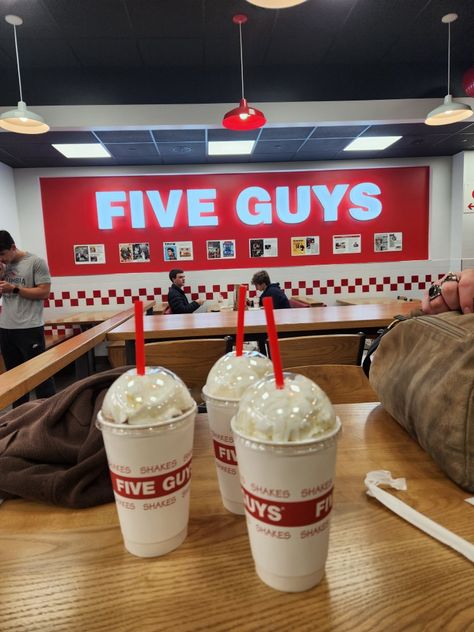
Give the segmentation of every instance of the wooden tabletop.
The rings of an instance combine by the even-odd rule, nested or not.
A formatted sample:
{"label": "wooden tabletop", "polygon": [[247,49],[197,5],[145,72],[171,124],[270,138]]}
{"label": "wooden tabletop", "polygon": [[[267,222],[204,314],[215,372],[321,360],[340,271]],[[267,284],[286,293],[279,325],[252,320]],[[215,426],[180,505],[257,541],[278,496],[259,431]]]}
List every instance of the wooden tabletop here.
{"label": "wooden tabletop", "polygon": [[[54,317],[54,309],[46,308],[44,312],[45,324],[49,325],[53,324],[58,325],[72,325],[76,324],[81,326],[94,325],[101,323],[113,317],[133,306],[129,304],[125,306],[118,306],[114,309],[76,311],[65,314],[58,317]],[[151,309],[155,305],[155,301],[143,301],[143,307],[144,311]]]}
{"label": "wooden tabletop", "polygon": [[474,543],[474,508],[463,501],[468,495],[448,480],[412,439],[377,404],[354,404],[335,407],[344,424],[339,446],[328,563],[322,584],[305,593],[291,594],[276,592],[261,582],[255,574],[243,517],[228,513],[221,505],[205,415],[197,418],[193,467],[189,535],[181,547],[162,558],[141,559],[128,554],[123,547],[114,504],[83,510],[69,510],[21,500],[6,501],[0,508],[0,629],[4,632],[29,631],[100,632],[137,630],[141,632],[214,630],[223,632],[255,630],[365,632],[420,630],[457,632],[474,629],[474,575],[472,563],[407,523],[366,495],[363,482],[367,471],[384,468],[407,479],[408,492],[395,492],[406,502],[464,538]]}
{"label": "wooden tabletop", "polygon": [[100,323],[113,317],[121,311],[119,308],[114,310],[102,310],[94,311],[74,312],[68,313],[62,316],[54,318],[45,318],[45,324],[48,325],[53,324],[68,325],[72,325],[76,324],[81,325],[92,325]]}
{"label": "wooden tabletop", "polygon": [[312,307],[320,306],[324,306],[325,304],[324,302],[311,296],[299,294],[290,298],[294,298],[299,301],[309,305]]}
{"label": "wooden tabletop", "polygon": [[[407,314],[416,306],[408,302],[402,302],[398,305],[374,305],[314,307],[310,309],[289,309],[275,310],[275,320],[279,333],[290,332],[303,334],[352,329],[372,329],[386,326],[391,322],[395,314]],[[177,339],[181,337],[220,336],[235,334],[237,330],[237,311],[224,311],[219,313],[206,313],[176,314],[161,316],[144,316],[144,334],[146,339]],[[245,312],[245,334],[265,333],[266,329],[265,314],[263,310],[250,310]],[[107,336],[108,340],[133,340],[135,336],[134,321],[130,320],[109,332]]]}
{"label": "wooden tabletop", "polygon": [[404,303],[408,303],[414,309],[421,306],[421,301],[417,299],[408,301],[404,299],[399,299],[391,297],[375,296],[374,297],[370,297],[352,298],[348,297],[342,298],[338,298],[335,302],[339,305],[355,305],[378,304],[385,304],[397,306]]}

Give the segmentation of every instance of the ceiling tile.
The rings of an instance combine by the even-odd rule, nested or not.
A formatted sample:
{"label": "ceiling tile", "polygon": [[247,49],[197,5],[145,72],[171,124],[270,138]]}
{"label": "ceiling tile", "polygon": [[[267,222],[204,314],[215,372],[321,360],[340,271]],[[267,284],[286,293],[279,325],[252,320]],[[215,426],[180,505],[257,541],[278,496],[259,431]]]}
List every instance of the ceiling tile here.
{"label": "ceiling tile", "polygon": [[291,153],[294,154],[300,147],[303,141],[299,140],[281,140],[277,141],[273,140],[269,141],[263,141],[259,140],[254,149],[252,154],[265,154],[269,155],[278,154],[287,154]]}
{"label": "ceiling tile", "polygon": [[189,129],[187,130],[153,130],[152,133],[156,141],[161,142],[192,142],[199,141],[203,142],[205,139],[205,130],[197,129]]}
{"label": "ceiling tile", "polygon": [[122,158],[129,157],[135,160],[144,157],[154,157],[159,158],[159,154],[154,143],[127,143],[123,144],[116,143],[105,145],[107,149],[112,155],[115,158]]}
{"label": "ceiling tile", "polygon": [[347,125],[345,126],[320,126],[315,129],[310,138],[354,138],[360,135],[367,129],[367,126],[356,125],[356,126]]}
{"label": "ceiling tile", "polygon": [[186,156],[195,158],[199,157],[205,159],[207,147],[206,143],[191,143],[187,144],[183,143],[158,143],[158,149],[164,160],[170,159],[174,159],[178,156]]}
{"label": "ceiling tile", "polygon": [[261,132],[259,140],[280,140],[289,139],[302,140],[308,138],[313,131],[315,127],[276,127],[274,128],[264,127]]}
{"label": "ceiling tile", "polygon": [[99,140],[105,143],[143,143],[152,142],[153,138],[151,132],[148,130],[121,130],[117,131],[96,131],[95,134]]}

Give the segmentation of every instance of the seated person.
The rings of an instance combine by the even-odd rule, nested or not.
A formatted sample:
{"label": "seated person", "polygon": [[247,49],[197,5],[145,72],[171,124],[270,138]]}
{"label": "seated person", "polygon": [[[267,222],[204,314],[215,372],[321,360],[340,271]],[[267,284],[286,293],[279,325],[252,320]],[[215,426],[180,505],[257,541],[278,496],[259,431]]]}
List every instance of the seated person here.
{"label": "seated person", "polygon": [[290,304],[288,299],[278,283],[271,283],[270,278],[267,271],[263,270],[255,273],[252,278],[251,282],[257,290],[262,292],[259,298],[259,304],[261,308],[263,305],[263,298],[270,296],[273,301],[273,305],[274,309],[280,309],[289,308]]}
{"label": "seated person", "polygon": [[186,296],[182,288],[185,283],[185,272],[181,269],[172,269],[169,273],[169,277],[172,283],[172,284],[168,292],[168,302],[171,313],[175,314],[188,313],[192,313],[198,310],[203,311],[207,311],[202,309],[204,299],[199,299],[190,302]]}
{"label": "seated person", "polygon": [[465,314],[474,313],[474,269],[467,269],[460,272],[454,273],[450,272],[438,281],[434,282],[430,288],[425,293],[422,300],[422,309],[425,314],[436,314],[453,310],[459,310]]}

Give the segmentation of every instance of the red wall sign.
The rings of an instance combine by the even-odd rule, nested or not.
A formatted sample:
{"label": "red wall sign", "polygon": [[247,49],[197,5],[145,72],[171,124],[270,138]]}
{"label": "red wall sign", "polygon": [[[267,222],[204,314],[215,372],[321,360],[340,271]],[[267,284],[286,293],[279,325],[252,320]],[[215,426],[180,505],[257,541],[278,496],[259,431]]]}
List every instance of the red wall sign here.
{"label": "red wall sign", "polygon": [[192,270],[356,263],[428,259],[429,167],[411,167],[324,171],[271,172],[257,173],[52,178],[40,178],[49,267],[53,276],[138,272],[167,271],[174,266]]}

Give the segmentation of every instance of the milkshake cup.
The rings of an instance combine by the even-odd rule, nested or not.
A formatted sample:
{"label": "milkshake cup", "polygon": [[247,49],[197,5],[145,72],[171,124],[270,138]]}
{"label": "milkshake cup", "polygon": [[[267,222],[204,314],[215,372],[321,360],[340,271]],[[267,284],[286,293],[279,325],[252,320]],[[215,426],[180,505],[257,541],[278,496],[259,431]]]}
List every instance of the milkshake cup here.
{"label": "milkshake cup", "polygon": [[254,351],[248,351],[237,357],[235,352],[228,353],[217,361],[209,373],[206,384],[203,389],[203,395],[206,402],[209,424],[212,438],[216,469],[221,496],[224,507],[230,512],[241,515],[245,514],[239,476],[233,436],[231,431],[230,422],[237,410],[240,398],[245,389],[273,370],[272,363],[266,356]]}
{"label": "milkshake cup", "polygon": [[276,389],[274,376],[266,377],[247,390],[241,398],[238,410],[231,423],[234,435],[251,549],[257,574],[264,583],[277,590],[292,592],[308,590],[319,583],[323,577],[329,542],[329,521],[332,507],[337,438],[341,425],[328,398],[316,384],[304,376],[284,372],[284,389]]}
{"label": "milkshake cup", "polygon": [[102,431],[119,520],[125,547],[131,553],[140,557],[150,557],[163,555],[179,546],[186,538],[189,515],[189,502],[194,424],[196,405],[183,382],[171,372],[161,367],[146,367],[145,375],[137,375],[135,369],[127,371],[114,382],[107,393],[95,424]]}

